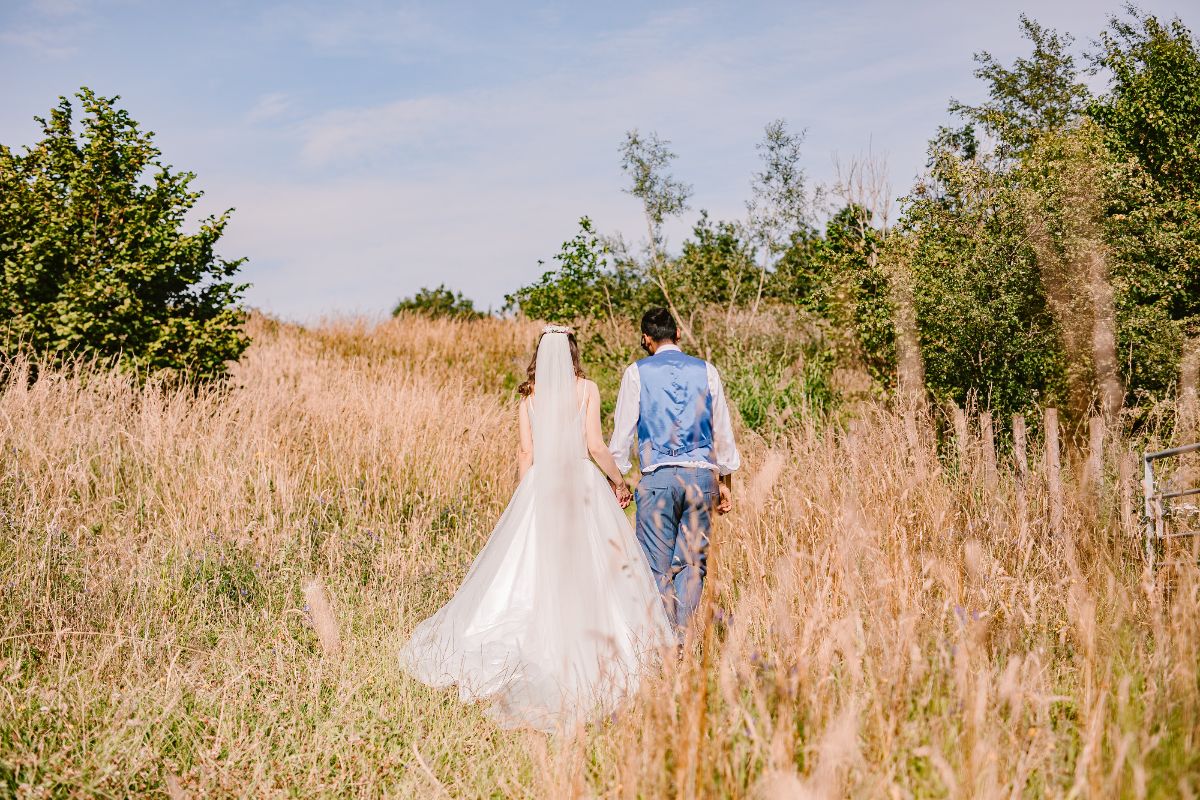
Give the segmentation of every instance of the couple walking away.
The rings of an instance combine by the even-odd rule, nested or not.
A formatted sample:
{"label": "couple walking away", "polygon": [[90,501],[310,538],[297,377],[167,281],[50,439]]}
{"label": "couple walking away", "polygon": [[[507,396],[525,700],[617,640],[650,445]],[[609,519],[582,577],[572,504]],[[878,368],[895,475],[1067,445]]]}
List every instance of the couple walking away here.
{"label": "couple walking away", "polygon": [[[519,486],[454,597],[431,617],[420,623],[401,652],[401,663],[413,676],[437,688],[457,684],[462,699],[489,701],[488,714],[505,727],[532,727],[552,733],[612,712],[636,689],[641,669],[666,649],[673,654],[682,639],[703,587],[712,514],[730,510],[729,476],[740,465],[720,376],[712,366],[679,350],[677,323],[666,309],[654,308],[642,317],[642,346],[649,355],[626,369],[619,392],[611,447],[602,441],[599,388],[583,376],[576,337],[568,327],[545,327],[521,391],[519,414]],[[623,511],[632,498],[624,480],[635,438],[642,476],[636,490],[636,537]]]}

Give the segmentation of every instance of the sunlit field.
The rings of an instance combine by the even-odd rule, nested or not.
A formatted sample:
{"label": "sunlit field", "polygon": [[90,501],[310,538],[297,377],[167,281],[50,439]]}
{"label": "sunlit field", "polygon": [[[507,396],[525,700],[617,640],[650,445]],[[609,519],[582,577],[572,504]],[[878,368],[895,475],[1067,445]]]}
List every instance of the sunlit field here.
{"label": "sunlit field", "polygon": [[1129,443],[1109,433],[1101,476],[1084,479],[1085,454],[1064,445],[1060,494],[1047,474],[1040,420],[1031,414],[1027,472],[1019,470],[1001,419],[999,456],[988,459],[974,414],[961,441],[937,435],[945,421],[898,417],[866,404],[824,422],[797,418],[768,438],[739,429],[745,465],[735,480],[735,511],[717,524],[709,590],[712,622],[680,663],[656,668],[624,712],[566,738],[500,730],[452,690],[431,691],[399,671],[396,651],[412,627],[452,595],[516,485],[515,387],[539,326],[520,322],[338,321],[303,330],[255,317],[254,342],[226,390],[191,391],[141,385],[98,364],[31,376],[26,364],[7,364],[0,402],[0,794],[17,796],[326,797],[1188,797],[1200,792],[1200,576],[1190,564],[1150,572],[1142,557]]}

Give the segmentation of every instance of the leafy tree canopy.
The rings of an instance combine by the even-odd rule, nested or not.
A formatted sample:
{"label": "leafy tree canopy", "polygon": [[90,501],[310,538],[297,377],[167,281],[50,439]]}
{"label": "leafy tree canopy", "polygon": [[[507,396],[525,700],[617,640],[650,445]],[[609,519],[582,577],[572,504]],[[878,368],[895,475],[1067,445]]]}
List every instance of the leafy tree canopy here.
{"label": "leafy tree canopy", "polygon": [[195,174],[175,171],[163,164],[151,132],[144,131],[116,102],[83,87],[75,96],[84,115],[76,122],[73,102],[64,96],[47,118],[38,118],[44,138],[21,153],[0,144],[0,344],[7,353],[26,347],[51,360],[83,354],[118,359],[123,365],[147,372],[167,371],[197,379],[219,378],[247,346],[240,300],[246,286],[232,281],[245,259],[226,260],[215,255],[215,247],[228,222],[230,211],[203,219],[194,234],[186,232],[186,218],[202,194],[190,188]]}

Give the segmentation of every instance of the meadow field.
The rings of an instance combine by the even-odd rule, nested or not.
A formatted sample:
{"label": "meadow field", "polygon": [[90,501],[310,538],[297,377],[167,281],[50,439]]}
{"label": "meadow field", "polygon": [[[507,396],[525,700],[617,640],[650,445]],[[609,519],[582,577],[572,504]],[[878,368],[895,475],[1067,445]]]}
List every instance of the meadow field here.
{"label": "meadow field", "polygon": [[[709,592],[713,623],[686,658],[655,671],[624,712],[567,738],[500,730],[452,691],[428,690],[398,670],[396,651],[410,629],[452,594],[515,487],[515,387],[539,326],[515,321],[333,321],[305,329],[254,316],[252,345],[226,388],[195,391],[143,384],[96,364],[32,375],[21,361],[5,365],[0,407],[0,795],[20,797],[862,797],[1191,797],[1200,792],[1200,572],[1190,565],[1150,572],[1142,559],[1127,464],[1132,445],[1110,432],[1102,475],[1084,478],[1081,457],[1064,447],[1059,512],[1036,435],[1023,474],[1003,446],[993,469],[972,420],[958,456],[926,419],[906,420],[866,402],[824,422],[798,418],[768,436],[739,429],[745,467],[735,480],[735,510],[718,523]],[[314,578],[325,588],[331,609],[307,601],[303,588]]]}

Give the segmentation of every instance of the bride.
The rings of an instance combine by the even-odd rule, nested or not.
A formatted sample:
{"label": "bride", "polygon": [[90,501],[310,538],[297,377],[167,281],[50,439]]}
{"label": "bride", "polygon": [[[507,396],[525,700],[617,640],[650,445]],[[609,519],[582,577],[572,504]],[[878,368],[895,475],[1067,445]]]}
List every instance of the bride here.
{"label": "bride", "polygon": [[569,328],[550,326],[543,329],[519,406],[520,482],[503,515],[454,596],[430,618],[420,623],[401,652],[401,664],[411,675],[436,688],[457,683],[462,700],[489,700],[488,714],[505,727],[533,727],[550,733],[614,711],[621,699],[636,690],[641,665],[660,648],[675,647],[675,638],[649,569],[623,510],[631,497],[602,437],[598,386],[583,376],[576,339]]}

